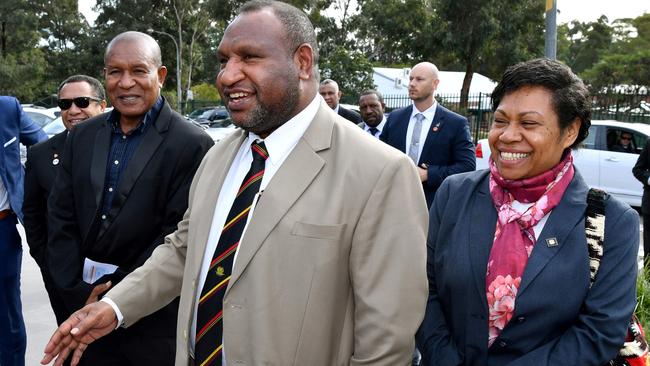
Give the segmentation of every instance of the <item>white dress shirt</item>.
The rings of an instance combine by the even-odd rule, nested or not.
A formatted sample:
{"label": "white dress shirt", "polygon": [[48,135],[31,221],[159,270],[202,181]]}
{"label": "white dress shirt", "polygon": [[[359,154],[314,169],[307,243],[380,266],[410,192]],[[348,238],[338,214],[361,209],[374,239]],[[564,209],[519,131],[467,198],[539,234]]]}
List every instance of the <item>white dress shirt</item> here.
{"label": "white dress shirt", "polygon": [[[377,138],[380,136],[387,119],[385,115],[384,115],[382,120],[375,128],[378,130],[373,136]],[[371,132],[369,131],[371,127],[369,126],[364,122],[364,130],[369,133]]]}
{"label": "white dress shirt", "polygon": [[415,116],[419,113],[423,113],[424,119],[422,122],[422,127],[420,133],[418,148],[417,160],[419,161],[424,145],[426,139],[429,131],[431,127],[436,110],[437,106],[435,99],[433,105],[424,111],[419,111],[415,105],[413,105],[412,113],[409,122],[407,129],[405,145],[407,150],[405,154],[410,155],[409,151],[411,143],[411,138],[413,134],[414,125],[416,121]]}
{"label": "white dress shirt", "polygon": [[[539,238],[540,235],[552,211],[549,211],[538,222],[533,228],[535,239]],[[513,199],[512,206],[514,210],[520,213],[524,213],[527,209],[533,205],[533,203],[521,203]]]}

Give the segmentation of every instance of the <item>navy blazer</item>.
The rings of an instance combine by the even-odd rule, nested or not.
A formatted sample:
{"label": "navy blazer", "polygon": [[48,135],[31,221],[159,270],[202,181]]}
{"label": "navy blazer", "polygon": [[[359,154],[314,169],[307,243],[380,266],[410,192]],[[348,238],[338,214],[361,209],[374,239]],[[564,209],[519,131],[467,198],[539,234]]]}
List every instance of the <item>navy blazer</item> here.
{"label": "navy blazer", "polygon": [[0,177],[5,188],[8,192],[10,205],[12,210],[21,221],[23,217],[22,213],[24,171],[21,161],[20,154],[20,143],[27,146],[30,146],[39,142],[47,139],[47,136],[42,130],[39,125],[35,123],[25,114],[16,98],[7,96],[0,96],[0,142],[3,146],[0,150]]}
{"label": "navy blazer", "polygon": [[[469,130],[469,124],[467,119],[449,110],[438,104],[435,114],[418,162],[418,166],[424,163],[428,166],[427,181],[423,183],[424,190],[428,207],[431,206],[436,191],[446,177],[454,174],[475,170],[476,162],[474,147]],[[413,109],[412,105],[404,108],[395,110],[390,113],[380,136],[381,140],[406,153],[406,136],[408,126]]]}
{"label": "navy blazer", "polygon": [[[605,201],[605,229],[604,254],[593,287],[589,290],[589,267],[584,218],[588,188],[577,171],[558,205],[552,210],[529,258],[516,299],[515,314],[488,351],[488,311],[485,290],[486,270],[495,230],[497,215],[488,187],[488,169],[450,177],[444,182],[438,192],[430,213],[427,268],[429,279],[429,296],[425,318],[417,335],[417,342],[426,365],[448,366],[452,365],[524,366],[543,365],[600,366],[614,357],[624,340],[628,323],[636,303],[635,293],[639,236],[638,214],[627,205],[611,197]],[[546,245],[551,238],[556,239],[557,245]]]}

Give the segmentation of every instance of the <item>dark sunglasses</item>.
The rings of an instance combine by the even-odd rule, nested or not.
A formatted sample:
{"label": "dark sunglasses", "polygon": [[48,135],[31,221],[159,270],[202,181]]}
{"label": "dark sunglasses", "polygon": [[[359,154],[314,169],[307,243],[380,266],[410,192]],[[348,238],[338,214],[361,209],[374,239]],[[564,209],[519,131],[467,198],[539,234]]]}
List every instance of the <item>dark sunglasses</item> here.
{"label": "dark sunglasses", "polygon": [[71,99],[58,99],[58,107],[62,110],[67,110],[71,107],[73,102],[78,108],[87,108],[92,100],[98,102],[101,100],[95,98],[89,97],[78,97]]}

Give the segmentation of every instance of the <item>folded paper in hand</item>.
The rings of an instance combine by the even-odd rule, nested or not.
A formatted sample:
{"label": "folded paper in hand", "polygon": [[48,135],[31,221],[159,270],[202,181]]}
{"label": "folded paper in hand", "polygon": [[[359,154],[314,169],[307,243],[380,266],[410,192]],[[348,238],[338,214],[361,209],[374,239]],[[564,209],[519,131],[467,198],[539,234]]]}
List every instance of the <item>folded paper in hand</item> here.
{"label": "folded paper in hand", "polygon": [[87,283],[92,284],[100,278],[105,275],[114,273],[117,270],[118,266],[111,264],[94,261],[88,258],[85,258],[83,270],[83,280]]}

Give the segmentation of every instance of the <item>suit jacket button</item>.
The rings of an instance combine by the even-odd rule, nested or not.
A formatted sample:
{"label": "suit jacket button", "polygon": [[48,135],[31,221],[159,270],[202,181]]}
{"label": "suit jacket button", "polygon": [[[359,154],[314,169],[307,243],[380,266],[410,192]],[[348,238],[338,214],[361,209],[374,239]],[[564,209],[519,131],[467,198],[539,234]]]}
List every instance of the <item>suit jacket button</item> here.
{"label": "suit jacket button", "polygon": [[505,348],[507,346],[507,342],[503,340],[502,339],[499,343],[499,345],[501,348]]}
{"label": "suit jacket button", "polygon": [[525,321],[525,317],[524,316],[520,316],[516,319],[517,323],[523,323]]}

